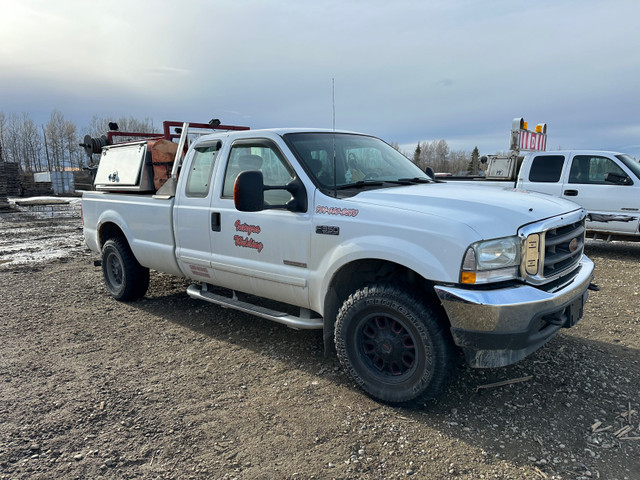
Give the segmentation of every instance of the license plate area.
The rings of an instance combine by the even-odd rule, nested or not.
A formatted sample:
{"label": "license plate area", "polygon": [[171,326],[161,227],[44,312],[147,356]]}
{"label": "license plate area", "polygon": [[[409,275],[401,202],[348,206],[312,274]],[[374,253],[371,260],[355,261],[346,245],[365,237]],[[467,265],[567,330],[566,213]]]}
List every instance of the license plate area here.
{"label": "license plate area", "polygon": [[566,320],[562,327],[566,328],[570,328],[574,326],[581,319],[583,315],[583,310],[584,304],[586,299],[582,296],[572,302],[565,310]]}
{"label": "license plate area", "polygon": [[566,328],[571,328],[580,320],[583,315],[583,307],[586,300],[587,293],[585,291],[585,295],[579,297],[563,308],[554,312],[543,316],[541,320],[547,324],[560,326]]}

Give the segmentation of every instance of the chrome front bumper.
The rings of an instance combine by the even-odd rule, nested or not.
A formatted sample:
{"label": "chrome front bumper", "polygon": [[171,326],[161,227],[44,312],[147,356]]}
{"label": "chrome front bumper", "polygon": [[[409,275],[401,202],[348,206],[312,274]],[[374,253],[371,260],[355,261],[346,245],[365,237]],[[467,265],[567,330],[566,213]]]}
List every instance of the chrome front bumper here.
{"label": "chrome front bumper", "polygon": [[554,290],[548,291],[528,285],[519,285],[492,290],[476,290],[445,286],[436,286],[435,290],[450,320],[452,333],[455,343],[464,350],[468,363],[474,367],[496,367],[514,363],[539,348],[548,341],[563,327],[569,327],[576,323],[582,315],[582,307],[588,296],[588,288],[593,279],[594,263],[584,255],[577,268],[578,272],[566,283],[560,283]]}

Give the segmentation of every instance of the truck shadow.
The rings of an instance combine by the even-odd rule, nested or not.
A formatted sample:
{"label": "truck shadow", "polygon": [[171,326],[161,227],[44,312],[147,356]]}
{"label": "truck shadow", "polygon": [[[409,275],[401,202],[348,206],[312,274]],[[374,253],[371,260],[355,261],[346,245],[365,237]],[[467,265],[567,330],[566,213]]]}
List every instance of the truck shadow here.
{"label": "truck shadow", "polygon": [[602,256],[610,259],[638,261],[640,258],[640,242],[609,242],[594,240],[587,240],[585,244],[585,254],[588,256]]}
{"label": "truck shadow", "polygon": [[[594,467],[606,478],[619,467],[640,471],[637,442],[625,441],[613,435],[625,422],[620,415],[629,405],[639,411],[640,379],[639,350],[622,345],[585,338],[579,331],[583,323],[596,324],[601,320],[593,313],[570,331],[564,331],[541,349],[517,364],[503,368],[480,370],[461,367],[448,390],[437,400],[412,408],[398,408],[380,404],[367,398],[342,371],[334,354],[324,356],[321,331],[298,331],[242,313],[190,299],[178,284],[175,292],[135,302],[137,307],[180,327],[187,328],[232,349],[246,349],[254,353],[258,362],[278,362],[291,372],[302,372],[302,376],[331,383],[328,402],[337,395],[346,403],[356,404],[370,412],[383,410],[400,422],[410,422],[418,429],[436,429],[446,441],[461,442],[482,450],[488,463],[506,461],[521,466],[534,466],[549,474],[561,472],[580,472]],[[613,247],[613,255],[636,255],[634,246]],[[637,450],[622,463],[612,460],[623,450],[627,452]],[[594,432],[592,428],[598,421],[608,430]],[[610,244],[598,248],[612,249]]]}

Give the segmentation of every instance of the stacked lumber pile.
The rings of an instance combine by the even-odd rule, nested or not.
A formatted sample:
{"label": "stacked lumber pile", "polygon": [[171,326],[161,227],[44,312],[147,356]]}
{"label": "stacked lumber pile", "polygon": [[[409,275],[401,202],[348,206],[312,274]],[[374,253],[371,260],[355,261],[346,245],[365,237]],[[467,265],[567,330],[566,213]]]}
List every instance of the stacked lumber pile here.
{"label": "stacked lumber pile", "polygon": [[20,196],[20,164],[13,162],[5,162],[4,165],[5,176],[6,186],[6,195],[9,197],[15,197]]}
{"label": "stacked lumber pile", "polygon": [[52,195],[53,191],[51,182],[35,182],[33,177],[33,173],[26,172],[19,175],[20,179],[21,190],[21,196],[29,197],[34,196],[41,196]]}
{"label": "stacked lumber pile", "polygon": [[8,208],[9,204],[7,198],[6,178],[5,171],[5,163],[0,160],[0,209]]}

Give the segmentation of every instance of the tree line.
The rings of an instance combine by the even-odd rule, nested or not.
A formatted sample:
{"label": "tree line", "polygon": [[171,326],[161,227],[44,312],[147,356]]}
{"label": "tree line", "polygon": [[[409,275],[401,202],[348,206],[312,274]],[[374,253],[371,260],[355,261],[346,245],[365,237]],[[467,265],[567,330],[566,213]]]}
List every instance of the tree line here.
{"label": "tree line", "polygon": [[[108,123],[114,121],[118,124],[120,131],[159,133],[150,118],[138,119],[131,116],[115,119],[93,116],[89,124],[80,131],[74,123],[64,117],[63,113],[58,110],[53,110],[47,123],[39,126],[27,113],[16,114],[0,112],[0,161],[19,163],[23,172],[61,171],[79,169],[87,165],[88,158],[81,146],[85,133],[95,138],[104,135],[109,129]],[[480,168],[477,147],[471,152],[462,150],[451,150],[445,139],[431,141],[418,142],[413,155],[402,152],[424,171],[429,166],[436,172],[449,172],[455,174],[478,174]],[[395,142],[391,145],[400,151],[399,145]]]}
{"label": "tree line", "polygon": [[478,175],[482,169],[479,159],[479,152],[476,146],[472,151],[460,150],[451,150],[444,139],[431,141],[419,142],[416,147],[412,156],[405,154],[414,163],[424,171],[427,167],[431,167],[435,172],[444,173],[451,173],[455,175]]}
{"label": "tree line", "polygon": [[117,119],[105,118],[94,115],[91,121],[80,133],[75,123],[65,118],[62,112],[58,110],[53,110],[47,123],[39,126],[27,113],[5,113],[0,110],[0,161],[18,163],[24,172],[60,171],[80,169],[87,164],[88,157],[80,145],[86,133],[94,138],[103,135],[109,130],[108,123],[115,120],[121,131],[129,131],[153,133],[159,132],[148,117],[142,120],[131,117],[122,117]]}

